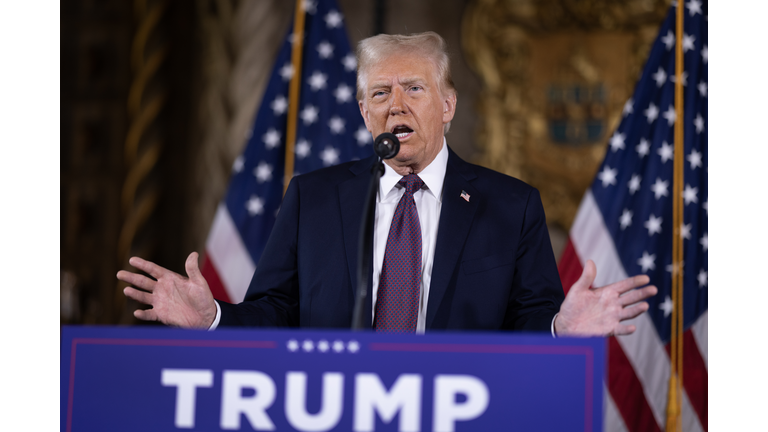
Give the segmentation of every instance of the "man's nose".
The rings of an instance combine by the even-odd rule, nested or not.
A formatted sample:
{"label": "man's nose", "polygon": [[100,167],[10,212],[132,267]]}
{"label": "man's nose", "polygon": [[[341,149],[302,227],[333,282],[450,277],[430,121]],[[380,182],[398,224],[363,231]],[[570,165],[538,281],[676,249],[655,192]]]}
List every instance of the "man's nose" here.
{"label": "man's nose", "polygon": [[407,107],[405,103],[405,95],[403,90],[399,87],[395,87],[391,93],[390,104],[390,115],[396,115],[405,114],[407,111]]}

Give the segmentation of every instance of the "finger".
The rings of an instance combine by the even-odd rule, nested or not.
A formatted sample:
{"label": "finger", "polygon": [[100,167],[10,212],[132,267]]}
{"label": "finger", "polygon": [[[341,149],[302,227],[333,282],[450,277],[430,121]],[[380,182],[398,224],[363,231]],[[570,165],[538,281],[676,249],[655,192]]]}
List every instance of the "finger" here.
{"label": "finger", "polygon": [[649,307],[648,303],[643,302],[625,308],[620,312],[619,316],[621,321],[632,319],[647,311]]}
{"label": "finger", "polygon": [[203,277],[199,268],[198,261],[199,256],[197,252],[192,252],[188,257],[185,263],[185,267],[187,274],[190,279],[197,280],[201,279]]}
{"label": "finger", "polygon": [[129,283],[129,284],[143,289],[149,291],[153,291],[157,282],[145,276],[130,272],[122,270],[117,273],[117,278],[122,281]]}
{"label": "finger", "polygon": [[651,297],[656,294],[658,290],[655,286],[651,285],[652,286],[647,286],[641,289],[637,289],[627,292],[619,297],[619,304],[622,306],[633,305],[631,304],[637,303]]}
{"label": "finger", "polygon": [[572,285],[571,290],[577,289],[578,290],[584,290],[589,288],[592,284],[596,276],[596,268],[594,263],[592,260],[588,260],[585,264],[583,271],[579,279]]}
{"label": "finger", "polygon": [[636,329],[636,325],[628,325],[618,324],[614,329],[613,333],[612,333],[614,336],[627,335],[634,333]]}
{"label": "finger", "polygon": [[129,263],[133,266],[151,275],[156,279],[160,278],[164,275],[170,272],[170,271],[152,262],[143,259],[139,257],[133,257],[129,259]]}
{"label": "finger", "polygon": [[646,285],[650,282],[650,278],[646,275],[638,275],[633,277],[622,280],[606,286],[603,288],[614,290],[621,294],[636,288]]}
{"label": "finger", "polygon": [[124,295],[129,298],[137,301],[144,304],[152,305],[152,295],[148,293],[134,289],[136,288],[126,287],[123,291]]}
{"label": "finger", "polygon": [[157,321],[157,316],[154,310],[152,309],[148,309],[146,310],[135,310],[134,312],[134,316],[139,319],[141,320],[148,321]]}

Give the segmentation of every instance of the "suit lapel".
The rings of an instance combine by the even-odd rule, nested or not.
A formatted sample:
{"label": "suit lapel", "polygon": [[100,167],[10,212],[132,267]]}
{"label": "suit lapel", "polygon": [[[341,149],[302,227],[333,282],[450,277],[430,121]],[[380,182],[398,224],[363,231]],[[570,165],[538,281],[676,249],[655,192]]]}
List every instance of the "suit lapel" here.
{"label": "suit lapel", "polygon": [[[338,190],[344,243],[345,243],[346,258],[349,275],[352,286],[353,304],[357,289],[357,272],[359,241],[362,214],[371,177],[370,171],[376,159],[372,157],[364,159],[353,165],[350,169],[354,177],[339,184]],[[368,299],[365,305],[365,318],[370,328],[372,312],[371,292],[372,268],[371,263],[368,279]],[[372,262],[372,251],[368,251],[368,260]]]}
{"label": "suit lapel", "polygon": [[[426,322],[426,328],[430,328],[447,289],[448,285],[456,267],[473,221],[476,210],[483,197],[469,182],[476,177],[471,165],[463,161],[449,148],[449,156],[444,183],[442,203],[429,294]],[[470,195],[468,201],[462,197],[462,191]]]}

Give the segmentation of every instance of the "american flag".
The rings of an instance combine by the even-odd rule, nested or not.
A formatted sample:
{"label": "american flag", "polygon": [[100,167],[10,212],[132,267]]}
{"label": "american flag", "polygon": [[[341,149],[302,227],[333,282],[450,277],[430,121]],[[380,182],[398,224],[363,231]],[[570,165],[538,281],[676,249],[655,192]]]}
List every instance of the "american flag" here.
{"label": "american flag", "polygon": [[684,121],[684,148],[683,225],[680,230],[684,247],[683,283],[684,311],[682,424],[685,431],[707,430],[708,419],[707,390],[708,263],[707,104],[707,4],[697,0],[684,1],[684,32],[682,39],[684,58],[684,119],[676,118],[674,105],[675,57],[675,3],[662,25],[633,96],[624,106],[622,121],[610,139],[604,160],[592,185],[585,195],[573,225],[559,268],[563,285],[569,288],[578,277],[586,260],[593,259],[599,271],[594,286],[602,286],[636,274],[647,274],[660,292],[649,300],[650,310],[630,322],[638,327],[634,335],[609,338],[604,428],[608,431],[646,431],[663,430],[665,426],[670,363],[669,348],[673,304],[671,298],[672,235],[673,129],[676,121]]}
{"label": "american flag", "polygon": [[[289,83],[295,72],[291,62],[293,31],[291,27],[278,55],[244,152],[235,160],[226,197],[218,207],[206,245],[206,255],[202,271],[216,299],[237,303],[243,299],[272,228],[282,199],[289,101]],[[372,137],[366,129],[356,101],[356,59],[350,48],[342,15],[334,0],[304,0],[305,22],[301,74],[301,84],[296,132],[294,175],[351,160],[363,158],[372,154]]]}

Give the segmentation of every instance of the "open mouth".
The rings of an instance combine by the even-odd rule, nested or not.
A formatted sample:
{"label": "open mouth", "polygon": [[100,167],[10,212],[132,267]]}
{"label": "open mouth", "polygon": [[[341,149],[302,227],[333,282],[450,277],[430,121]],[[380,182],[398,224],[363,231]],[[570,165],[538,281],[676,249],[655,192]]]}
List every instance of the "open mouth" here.
{"label": "open mouth", "polygon": [[395,127],[394,127],[392,131],[392,133],[396,135],[401,140],[409,136],[413,133],[413,130],[408,127],[404,125],[399,125]]}

